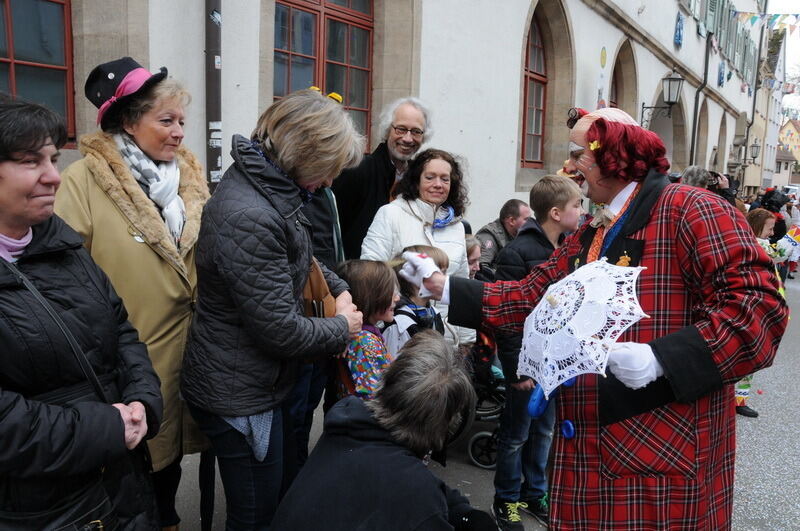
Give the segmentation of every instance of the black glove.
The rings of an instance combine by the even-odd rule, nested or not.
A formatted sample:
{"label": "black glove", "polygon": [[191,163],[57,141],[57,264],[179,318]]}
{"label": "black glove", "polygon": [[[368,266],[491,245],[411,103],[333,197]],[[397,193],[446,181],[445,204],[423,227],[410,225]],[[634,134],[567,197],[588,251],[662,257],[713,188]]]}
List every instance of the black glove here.
{"label": "black glove", "polygon": [[464,515],[456,527],[456,531],[497,531],[498,527],[493,518],[488,513],[475,509],[473,509],[465,515]]}

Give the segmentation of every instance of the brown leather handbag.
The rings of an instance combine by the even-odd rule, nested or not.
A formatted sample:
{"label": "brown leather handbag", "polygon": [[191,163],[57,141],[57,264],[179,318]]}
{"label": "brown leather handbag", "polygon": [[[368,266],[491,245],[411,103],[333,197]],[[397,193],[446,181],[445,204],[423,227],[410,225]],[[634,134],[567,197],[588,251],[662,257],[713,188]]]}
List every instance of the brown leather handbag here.
{"label": "brown leather handbag", "polygon": [[304,288],[303,294],[305,315],[309,317],[331,317],[335,316],[336,308],[335,298],[331,293],[321,268],[316,258],[312,258],[308,278]]}

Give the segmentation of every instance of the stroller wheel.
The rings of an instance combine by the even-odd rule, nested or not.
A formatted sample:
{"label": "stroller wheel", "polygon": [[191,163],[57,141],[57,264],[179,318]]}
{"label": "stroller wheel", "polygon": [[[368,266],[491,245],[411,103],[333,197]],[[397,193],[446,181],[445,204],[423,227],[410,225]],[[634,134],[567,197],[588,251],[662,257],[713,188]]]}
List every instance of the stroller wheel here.
{"label": "stroller wheel", "polygon": [[475,466],[486,469],[493,469],[496,467],[497,455],[497,438],[495,433],[486,431],[482,431],[473,435],[469,442],[467,447],[469,458]]}

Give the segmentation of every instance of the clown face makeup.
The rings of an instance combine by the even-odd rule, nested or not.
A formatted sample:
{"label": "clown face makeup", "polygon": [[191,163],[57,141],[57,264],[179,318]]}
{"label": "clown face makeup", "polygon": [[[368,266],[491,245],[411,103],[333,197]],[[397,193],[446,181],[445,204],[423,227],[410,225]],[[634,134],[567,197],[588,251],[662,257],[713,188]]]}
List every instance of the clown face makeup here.
{"label": "clown face makeup", "polygon": [[567,172],[575,176],[574,180],[580,187],[582,193],[591,199],[596,202],[606,202],[598,198],[606,196],[598,188],[600,187],[599,183],[602,178],[596,161],[591,151],[586,146],[586,137],[581,134],[581,138],[572,138],[575,133],[575,128],[571,133],[571,140],[569,144],[570,157],[565,168]]}

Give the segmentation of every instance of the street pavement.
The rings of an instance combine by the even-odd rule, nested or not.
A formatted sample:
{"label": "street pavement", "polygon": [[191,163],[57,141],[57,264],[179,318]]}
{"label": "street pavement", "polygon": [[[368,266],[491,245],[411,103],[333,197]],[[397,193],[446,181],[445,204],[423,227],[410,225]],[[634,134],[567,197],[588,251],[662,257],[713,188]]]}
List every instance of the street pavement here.
{"label": "street pavement", "polygon": [[[800,355],[800,317],[790,321],[773,366],[756,374],[753,383],[750,405],[761,414],[756,420],[737,415],[737,455],[733,526],[733,531],[800,531]],[[431,464],[432,471],[469,498],[474,507],[490,512],[493,493],[493,471],[481,469],[471,464],[466,449],[469,436],[449,449],[447,467]],[[178,511],[183,519],[181,531],[200,531],[199,495],[197,485],[198,456],[187,456],[184,460],[184,474],[178,496]],[[224,530],[225,505],[222,486],[218,477],[213,530]],[[786,297],[793,312],[800,311],[800,274],[797,279],[787,281]],[[315,415],[312,441],[316,441],[321,430],[322,412],[320,408]],[[531,516],[523,515],[525,529],[531,531],[544,529]],[[470,433],[493,429],[493,424],[475,423]]]}

